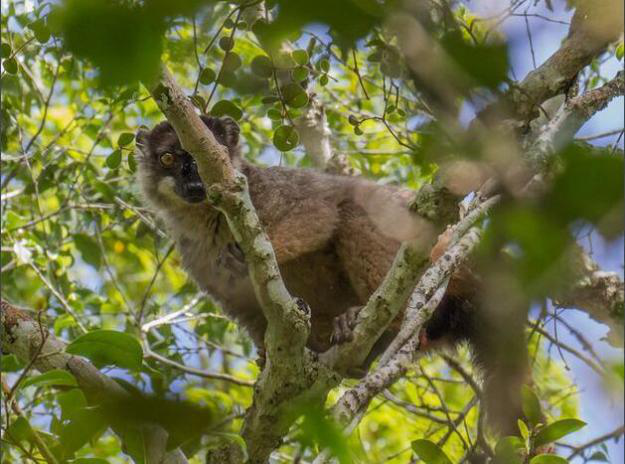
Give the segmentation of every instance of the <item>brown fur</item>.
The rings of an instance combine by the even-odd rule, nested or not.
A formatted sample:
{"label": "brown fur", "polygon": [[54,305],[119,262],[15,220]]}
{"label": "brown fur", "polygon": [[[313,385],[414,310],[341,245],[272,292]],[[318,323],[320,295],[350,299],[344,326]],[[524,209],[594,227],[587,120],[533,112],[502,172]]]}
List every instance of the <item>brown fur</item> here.
{"label": "brown fur", "polygon": [[[345,336],[336,336],[337,327],[345,327],[345,315],[358,314],[349,309],[363,305],[382,281],[390,267],[402,240],[420,238],[429,243],[434,230],[428,222],[410,212],[408,208],[413,192],[400,188],[380,185],[358,178],[337,176],[307,169],[256,166],[242,159],[238,143],[239,129],[234,121],[201,116],[219,142],[227,147],[235,165],[247,177],[251,198],[266,232],[271,240],[284,281],[292,295],[303,298],[311,308],[312,326],[308,346],[318,352],[326,351],[334,340],[345,340]],[[221,302],[224,310],[247,330],[258,347],[262,349],[266,322],[254,294],[243,255],[231,234],[225,218],[205,201],[190,203],[173,191],[177,180],[158,161],[160,155],[166,152],[190,158],[182,149],[173,128],[165,121],[149,132],[138,132],[137,141],[142,154],[139,158],[138,178],[144,199],[162,220],[177,243],[184,266],[200,287]],[[499,331],[474,309],[476,298],[475,280],[453,277],[448,294],[425,327],[422,339],[425,345],[435,346],[443,341],[452,344],[468,340],[474,348],[476,361],[489,372],[495,372],[501,350],[493,344],[491,334]],[[506,429],[515,427],[518,401],[504,393],[510,413],[505,416]],[[387,346],[401,322],[401,315],[376,345],[374,356]],[[513,335],[522,338],[522,322]],[[501,378],[495,378],[493,385],[501,386]],[[434,257],[443,251],[435,249]]]}
{"label": "brown fur", "polygon": [[[218,139],[229,148],[233,161],[247,177],[252,200],[261,221],[272,243],[286,286],[293,295],[303,298],[311,307],[312,327],[309,346],[318,352],[330,348],[334,318],[353,306],[364,304],[388,271],[401,240],[433,233],[432,227],[425,221],[412,215],[407,208],[412,192],[359,179],[330,175],[316,171],[279,167],[262,168],[240,158],[238,144],[238,129],[230,119],[218,125],[214,119],[203,117]],[[158,156],[165,152],[175,153],[183,149],[169,123],[161,123],[149,133],[141,132],[136,136],[141,149],[139,160],[138,178],[144,199],[164,222],[168,230],[176,240],[184,266],[200,287],[221,302],[225,311],[240,322],[248,331],[257,345],[262,347],[265,324],[261,309],[255,299],[244,259],[230,232],[224,217],[206,202],[189,203],[161,186],[167,176],[166,170],[158,164]]]}

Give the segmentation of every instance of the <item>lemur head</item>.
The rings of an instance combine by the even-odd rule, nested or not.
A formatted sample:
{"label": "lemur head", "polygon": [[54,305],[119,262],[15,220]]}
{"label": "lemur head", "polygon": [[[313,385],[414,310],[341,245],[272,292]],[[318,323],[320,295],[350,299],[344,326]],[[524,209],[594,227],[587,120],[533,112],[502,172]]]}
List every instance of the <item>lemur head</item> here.
{"label": "lemur head", "polygon": [[[206,191],[198,172],[194,158],[183,149],[173,128],[169,122],[165,121],[155,126],[151,131],[139,130],[136,137],[136,142],[139,149],[138,158],[138,169],[139,179],[143,192],[147,199],[162,206],[175,206],[181,203],[193,204],[203,202],[206,198]],[[239,126],[232,118],[218,118],[202,115],[201,119],[211,131],[219,143],[227,147],[231,158],[235,160],[240,157],[239,138]]]}

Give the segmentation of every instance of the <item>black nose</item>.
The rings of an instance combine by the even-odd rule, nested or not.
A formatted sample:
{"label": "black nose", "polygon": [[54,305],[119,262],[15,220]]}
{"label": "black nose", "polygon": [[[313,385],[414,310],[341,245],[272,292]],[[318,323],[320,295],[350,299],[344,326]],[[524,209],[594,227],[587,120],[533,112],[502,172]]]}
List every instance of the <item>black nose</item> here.
{"label": "black nose", "polygon": [[186,184],[185,183],[184,193],[185,199],[191,202],[198,202],[204,200],[205,196],[205,190],[203,184],[200,182],[191,182]]}

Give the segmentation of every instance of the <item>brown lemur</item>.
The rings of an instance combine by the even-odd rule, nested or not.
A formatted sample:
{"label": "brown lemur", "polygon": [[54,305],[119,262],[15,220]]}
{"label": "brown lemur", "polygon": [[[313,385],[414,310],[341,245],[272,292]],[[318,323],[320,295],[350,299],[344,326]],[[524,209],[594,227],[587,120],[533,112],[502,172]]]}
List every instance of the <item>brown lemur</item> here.
{"label": "brown lemur", "polygon": [[[322,352],[351,338],[358,311],[382,281],[390,267],[402,241],[435,233],[431,224],[408,209],[415,192],[392,186],[383,186],[360,178],[332,175],[310,169],[256,166],[242,158],[239,145],[239,127],[233,119],[200,116],[218,141],[228,148],[233,163],[247,178],[252,201],[273,246],[283,279],[291,294],[304,299],[311,309],[311,331],[307,345],[312,350]],[[223,309],[247,330],[258,348],[262,349],[266,323],[262,310],[256,300],[243,253],[232,236],[225,218],[210,205],[193,157],[183,149],[173,128],[168,122],[162,122],[150,131],[139,131],[137,135],[138,157],[138,178],[143,197],[151,208],[162,220],[177,244],[184,266],[202,290],[221,302]],[[475,309],[477,294],[474,284],[452,277],[449,291],[420,335],[422,348],[469,341],[477,363],[486,371],[486,389],[491,385],[499,390],[496,396],[506,402],[508,413],[496,418],[497,427],[510,433],[508,423],[515,428],[520,409],[516,397],[520,385],[509,385],[498,376],[499,348],[491,322]],[[396,334],[401,322],[401,314],[374,347],[369,361],[382,352]],[[516,334],[523,341],[523,321]]]}

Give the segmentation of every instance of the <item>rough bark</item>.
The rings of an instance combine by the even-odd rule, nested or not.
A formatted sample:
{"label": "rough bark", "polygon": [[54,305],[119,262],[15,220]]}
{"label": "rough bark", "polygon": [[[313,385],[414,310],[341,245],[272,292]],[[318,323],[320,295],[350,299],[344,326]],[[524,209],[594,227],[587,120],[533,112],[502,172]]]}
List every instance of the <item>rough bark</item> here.
{"label": "rough bark", "polygon": [[[65,353],[65,343],[51,334],[34,319],[30,316],[29,312],[18,308],[1,299],[0,306],[0,336],[2,352],[14,354],[17,358],[25,363],[32,363],[33,367],[42,373],[54,369],[66,370],[73,374],[79,386],[83,391],[88,401],[94,404],[117,397],[123,398],[128,395],[125,389],[112,379],[102,373],[89,362],[81,357]],[[145,448],[146,456],[150,457],[150,463],[159,464],[186,464],[188,460],[179,448],[167,452],[165,447],[169,433],[157,425],[147,423],[144,430]]]}

